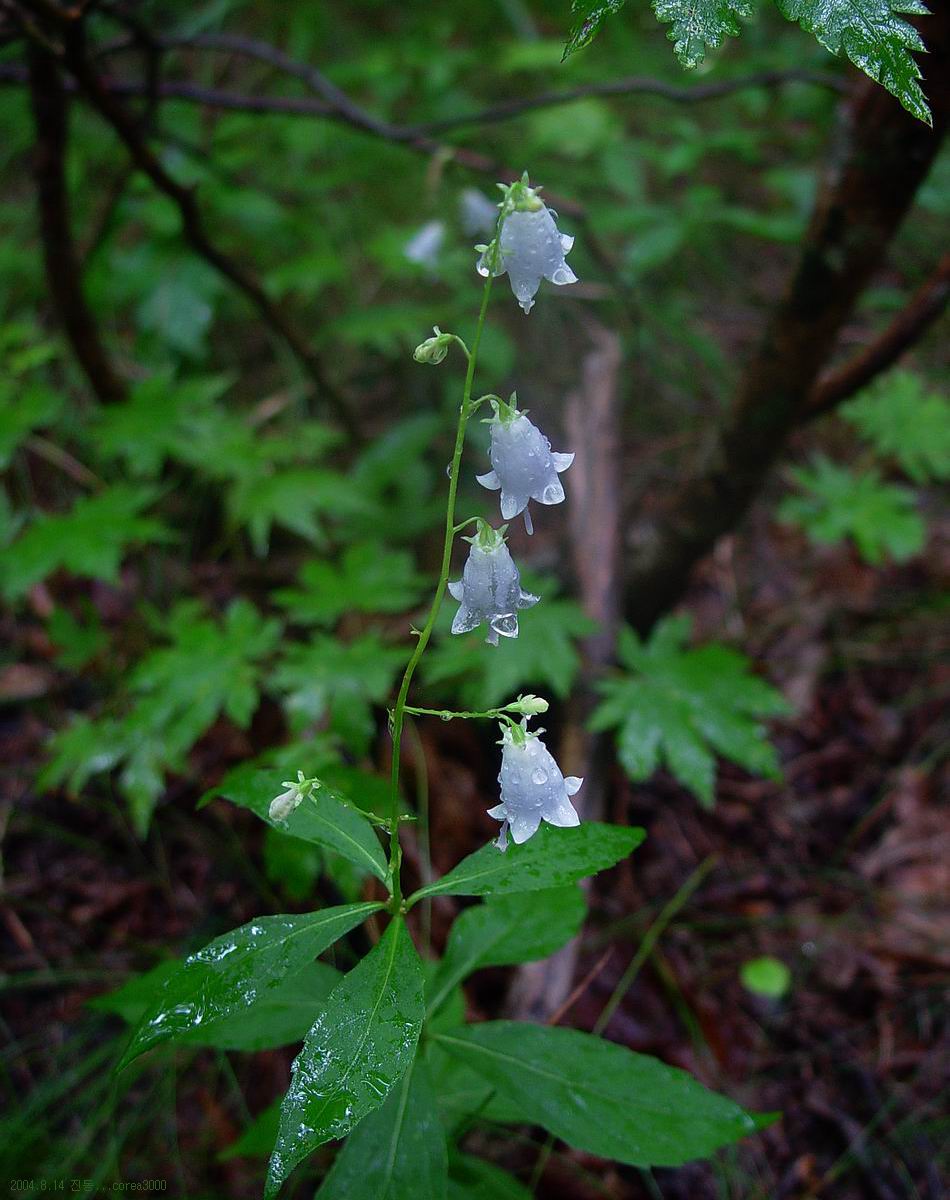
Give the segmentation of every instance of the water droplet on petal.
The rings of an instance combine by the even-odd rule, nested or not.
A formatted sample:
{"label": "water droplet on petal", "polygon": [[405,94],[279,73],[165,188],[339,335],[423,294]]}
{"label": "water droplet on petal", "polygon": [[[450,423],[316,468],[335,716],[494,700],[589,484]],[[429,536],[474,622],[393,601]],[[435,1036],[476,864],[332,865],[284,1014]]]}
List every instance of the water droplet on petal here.
{"label": "water droplet on petal", "polygon": [[540,785],[547,783],[548,779],[547,773],[539,767],[540,768],[535,769],[531,777],[533,783]]}

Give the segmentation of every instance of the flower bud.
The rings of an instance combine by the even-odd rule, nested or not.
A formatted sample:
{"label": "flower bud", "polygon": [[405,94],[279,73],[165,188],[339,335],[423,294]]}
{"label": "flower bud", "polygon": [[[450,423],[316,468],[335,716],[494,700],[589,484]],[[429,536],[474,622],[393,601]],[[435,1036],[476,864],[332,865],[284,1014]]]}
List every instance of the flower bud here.
{"label": "flower bud", "polygon": [[305,778],[303,772],[298,770],[297,775],[297,781],[283,781],[281,786],[287,789],[270,802],[268,814],[270,820],[281,822],[286,821],[299,805],[305,797],[309,797],[315,789],[321,786],[316,778]]}
{"label": "flower bud", "polygon": [[489,631],[486,640],[489,644],[497,645],[499,636],[518,637],[518,610],[532,606],[538,602],[539,597],[522,591],[520,575],[507,548],[502,530],[495,531],[486,522],[479,520],[477,536],[467,539],[472,546],[461,580],[448,583],[448,591],[461,604],[452,624],[452,634],[463,634],[487,622]]}
{"label": "flower bud", "polygon": [[416,347],[413,353],[413,357],[416,362],[436,365],[442,362],[447,356],[449,347],[453,339],[453,335],[442,333],[438,326],[434,326],[433,331],[435,336],[428,338]]}
{"label": "flower bud", "polygon": [[572,464],[575,454],[552,452],[550,442],[525,415],[517,410],[516,397],[512,396],[512,405],[492,401],[496,415],[490,420],[491,440],[489,455],[493,470],[475,477],[481,485],[491,490],[500,490],[501,514],[506,521],[524,511],[525,526],[529,535],[533,530],[527,504],[532,499],[548,506],[564,501],[565,493],[558,476]]}
{"label": "flower bud", "polygon": [[527,841],[539,828],[541,820],[560,827],[572,827],[580,824],[580,819],[569,798],[578,792],[583,780],[572,776],[564,777],[552,756],[538,735],[527,731],[525,719],[517,733],[507,724],[502,729],[502,766],[498,777],[502,802],[488,811],[489,815],[503,823],[496,844],[503,852],[507,847],[508,830],[517,845]]}
{"label": "flower bud", "polygon": [[529,717],[544,714],[549,710],[549,703],[546,699],[532,694],[518,696],[516,701],[506,705],[506,711],[520,714],[525,717]]}

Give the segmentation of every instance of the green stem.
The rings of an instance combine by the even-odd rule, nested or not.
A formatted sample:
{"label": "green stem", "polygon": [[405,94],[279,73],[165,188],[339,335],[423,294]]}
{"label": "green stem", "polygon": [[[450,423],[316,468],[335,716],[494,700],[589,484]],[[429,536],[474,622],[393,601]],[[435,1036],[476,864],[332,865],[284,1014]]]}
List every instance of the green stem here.
{"label": "green stem", "polygon": [[391,728],[393,743],[391,782],[391,800],[392,822],[390,833],[390,868],[392,892],[391,910],[398,913],[402,906],[402,892],[400,875],[401,857],[398,822],[398,794],[402,731],[408,693],[412,678],[431,637],[446,589],[450,568],[455,529],[455,511],[460,465],[467,424],[472,411],[471,398],[477,357],[486,317],[494,270],[490,270],[485,281],[475,336],[469,354],[450,473],[442,561],[439,579],[426,623],[419,635],[403,676],[392,714]]}

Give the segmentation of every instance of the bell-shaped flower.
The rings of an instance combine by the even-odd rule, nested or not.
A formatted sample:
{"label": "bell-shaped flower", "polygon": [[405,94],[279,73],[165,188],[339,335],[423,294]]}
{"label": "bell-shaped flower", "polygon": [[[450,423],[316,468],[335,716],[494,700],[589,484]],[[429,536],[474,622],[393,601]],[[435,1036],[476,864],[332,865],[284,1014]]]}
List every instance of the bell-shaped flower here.
{"label": "bell-shaped flower", "polygon": [[546,279],[559,287],[577,282],[577,277],[564,258],[572,248],[575,239],[558,231],[554,214],[545,206],[536,189],[529,187],[526,177],[504,189],[503,207],[508,209],[503,222],[497,252],[492,245],[483,249],[476,268],[481,275],[487,276],[494,265],[493,274],[498,276],[507,272],[512,291],[525,313],[530,311],[542,279]]}
{"label": "bell-shaped flower", "polygon": [[502,730],[502,763],[498,778],[501,792],[501,803],[488,810],[489,815],[503,823],[495,844],[503,851],[507,848],[508,830],[516,845],[525,842],[538,830],[542,819],[555,826],[572,827],[580,824],[580,819],[569,798],[577,793],[583,782],[581,778],[570,776],[564,777],[552,756],[537,733],[527,731],[527,718],[518,726],[505,725]]}
{"label": "bell-shaped flower", "polygon": [[502,517],[507,521],[523,511],[526,530],[529,534],[534,531],[527,505],[531,499],[546,505],[558,504],[565,499],[564,487],[557,476],[572,464],[575,454],[552,452],[550,442],[523,412],[518,412],[516,395],[512,394],[510,403],[492,399],[495,416],[490,419],[491,441],[489,456],[493,470],[476,477],[479,483],[488,489],[501,491],[500,503]]}
{"label": "bell-shaped flower", "polygon": [[518,637],[518,610],[532,606],[538,602],[539,597],[522,591],[520,575],[505,544],[504,527],[497,531],[479,518],[478,531],[474,537],[464,539],[472,545],[461,580],[447,584],[450,594],[461,604],[452,623],[452,634],[465,634],[483,624],[488,624],[487,643],[497,646],[499,637]]}
{"label": "bell-shaped flower", "polygon": [[499,215],[498,206],[481,192],[474,188],[466,188],[461,193],[459,199],[459,215],[463,232],[468,236],[475,236],[479,234],[491,235],[494,231]]}
{"label": "bell-shaped flower", "polygon": [[445,222],[438,220],[434,220],[422,225],[404,246],[403,252],[406,259],[431,271],[435,270],[438,264],[446,233]]}

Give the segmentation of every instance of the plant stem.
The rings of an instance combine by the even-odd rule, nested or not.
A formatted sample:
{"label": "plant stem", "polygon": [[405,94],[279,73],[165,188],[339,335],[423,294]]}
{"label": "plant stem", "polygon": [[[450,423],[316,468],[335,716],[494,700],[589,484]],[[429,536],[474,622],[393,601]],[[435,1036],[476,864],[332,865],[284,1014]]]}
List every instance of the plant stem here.
{"label": "plant stem", "polygon": [[[398,792],[401,752],[401,740],[407,696],[413,675],[431,637],[446,589],[450,568],[455,529],[455,511],[460,465],[467,423],[472,411],[471,398],[477,357],[484,326],[493,278],[493,270],[489,270],[485,282],[475,335],[469,354],[450,473],[442,560],[439,579],[426,623],[420,634],[404,673],[392,714],[391,727],[393,750],[391,777],[391,795],[390,866],[392,893],[391,911],[400,912],[402,905],[402,892],[400,875],[401,857],[398,816]],[[500,220],[495,241],[497,245],[501,224]]]}

